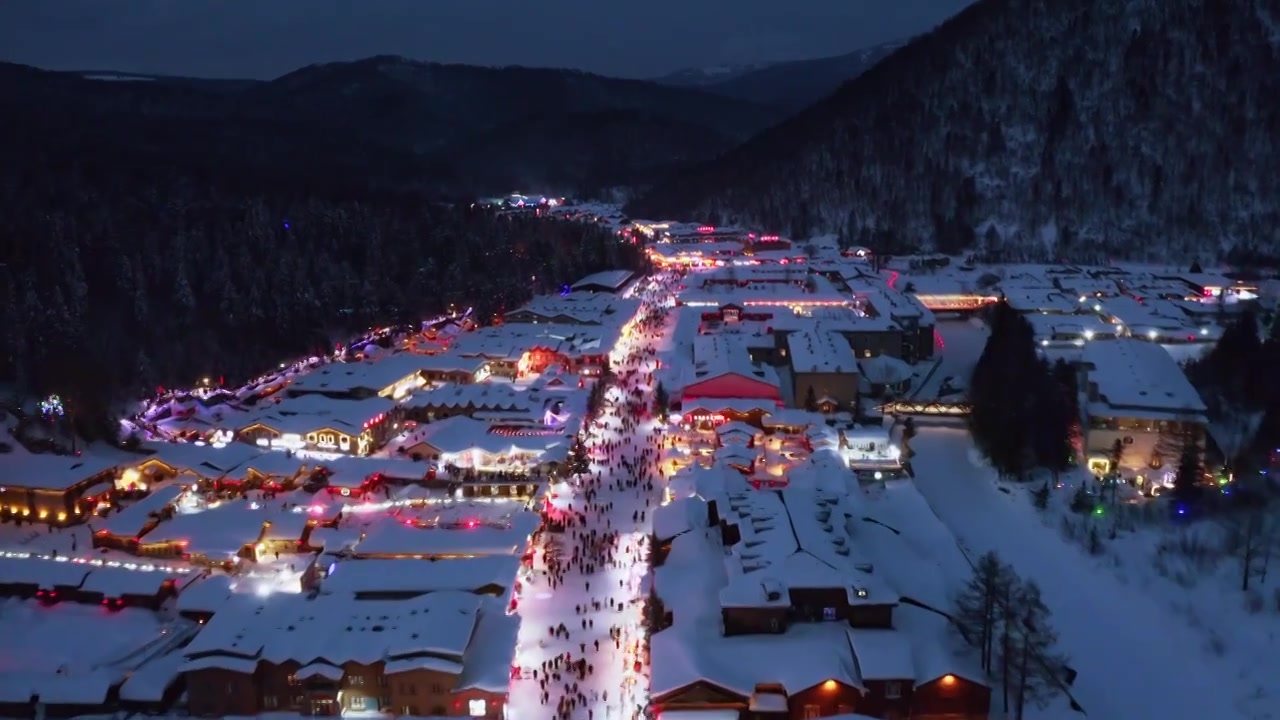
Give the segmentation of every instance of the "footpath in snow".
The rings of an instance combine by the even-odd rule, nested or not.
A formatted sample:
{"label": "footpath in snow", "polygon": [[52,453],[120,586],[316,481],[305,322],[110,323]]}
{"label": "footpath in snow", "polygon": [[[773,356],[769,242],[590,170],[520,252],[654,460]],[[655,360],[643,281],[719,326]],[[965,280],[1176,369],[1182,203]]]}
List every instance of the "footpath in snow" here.
{"label": "footpath in snow", "polygon": [[[586,443],[592,462],[590,471],[556,486],[545,510],[547,523],[533,543],[533,580],[522,590],[517,609],[522,618],[516,661],[519,677],[512,683],[508,708],[511,720],[639,720],[648,704],[647,644],[643,628],[647,545],[654,508],[658,507],[661,489],[655,482],[659,428],[650,415],[653,372],[657,365],[657,351],[670,331],[671,323],[663,310],[661,320],[637,324],[615,351],[616,384],[607,391],[604,407],[587,432]],[[661,283],[645,294],[645,308],[660,308],[670,287]]]}
{"label": "footpath in snow", "polygon": [[1037,581],[1052,612],[1061,647],[1079,674],[1072,691],[1091,719],[1166,718],[1241,720],[1268,717],[1264,708],[1249,707],[1221,659],[1206,652],[1204,639],[1164,603],[1147,595],[1143,589],[1126,584],[1043,523],[1022,500],[999,490],[989,469],[975,465],[971,438],[963,429],[927,427],[913,440],[915,483],[938,516],[954,533],[972,559],[988,551],[995,551],[1023,577]]}

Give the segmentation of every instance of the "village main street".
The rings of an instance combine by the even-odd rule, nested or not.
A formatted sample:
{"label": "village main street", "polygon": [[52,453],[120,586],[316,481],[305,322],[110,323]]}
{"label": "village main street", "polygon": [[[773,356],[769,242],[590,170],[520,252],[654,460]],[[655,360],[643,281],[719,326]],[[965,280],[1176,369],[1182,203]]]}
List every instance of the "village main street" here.
{"label": "village main street", "polygon": [[666,309],[672,280],[661,276],[644,281],[642,319],[619,342],[612,355],[615,380],[606,393],[602,408],[587,430],[585,442],[591,462],[589,471],[554,486],[545,508],[546,524],[532,544],[532,580],[522,587],[516,606],[522,621],[515,662],[519,676],[511,685],[508,716],[514,720],[639,720],[648,704],[647,640],[643,627],[648,545],[653,509],[659,505],[662,489],[657,469],[658,443],[662,431],[652,413],[653,371],[658,367],[658,351],[674,328]]}

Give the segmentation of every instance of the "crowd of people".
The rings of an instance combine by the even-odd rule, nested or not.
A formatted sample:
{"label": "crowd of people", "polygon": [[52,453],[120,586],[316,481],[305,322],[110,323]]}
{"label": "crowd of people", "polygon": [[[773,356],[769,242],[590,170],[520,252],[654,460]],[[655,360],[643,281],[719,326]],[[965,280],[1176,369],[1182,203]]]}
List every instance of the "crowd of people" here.
{"label": "crowd of people", "polygon": [[648,569],[648,540],[652,510],[658,500],[656,483],[661,431],[652,420],[651,398],[659,344],[669,330],[668,313],[671,278],[657,278],[641,294],[644,305],[638,320],[614,353],[615,372],[598,413],[587,424],[584,438],[592,464],[591,469],[553,487],[553,497],[546,502],[544,530],[534,537],[531,582],[522,591],[520,611],[524,619],[516,679],[511,694],[512,717],[561,720],[640,720],[646,716],[648,664],[643,582]]}

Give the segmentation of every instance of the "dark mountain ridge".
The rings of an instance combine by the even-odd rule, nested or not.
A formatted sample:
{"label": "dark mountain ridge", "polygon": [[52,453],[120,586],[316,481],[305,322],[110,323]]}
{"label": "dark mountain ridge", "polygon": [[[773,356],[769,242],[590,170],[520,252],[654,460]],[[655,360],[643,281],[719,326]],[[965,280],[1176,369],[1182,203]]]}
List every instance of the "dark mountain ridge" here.
{"label": "dark mountain ridge", "polygon": [[[684,88],[673,88],[636,80],[618,80],[576,71],[443,65],[381,56],[353,62],[309,66],[271,81],[204,82],[173,78],[151,81],[90,80],[81,73],[58,73],[0,64],[0,85],[19,124],[44,125],[56,111],[64,117],[52,120],[74,134],[98,136],[94,140],[119,145],[126,139],[183,157],[183,135],[230,150],[242,141],[257,157],[222,158],[252,170],[322,151],[350,158],[352,171],[378,183],[385,170],[394,171],[387,181],[449,194],[493,192],[548,183],[547,191],[580,191],[586,186],[610,186],[657,179],[671,170],[723,152],[782,116],[771,108]],[[632,154],[643,163],[603,165],[586,161],[544,163],[544,142],[575,151],[578,139],[594,149],[644,141]],[[498,134],[499,146],[514,155],[495,158],[490,141]],[[77,129],[75,118],[96,118]],[[369,156],[368,168],[358,166],[362,156]]]}
{"label": "dark mountain ridge", "polygon": [[641,197],[629,209],[638,216],[681,217],[743,222],[800,236],[835,231],[844,239],[895,252],[914,247],[977,248],[994,257],[1078,259],[1275,256],[1280,253],[1280,85],[1280,6],[1272,0],[983,0],[887,58],[819,104]]}
{"label": "dark mountain ridge", "polygon": [[772,64],[699,85],[699,89],[724,96],[780,108],[790,113],[797,112],[819,101],[834,92],[844,83],[856,77],[908,42],[901,40],[871,46],[838,56]]}

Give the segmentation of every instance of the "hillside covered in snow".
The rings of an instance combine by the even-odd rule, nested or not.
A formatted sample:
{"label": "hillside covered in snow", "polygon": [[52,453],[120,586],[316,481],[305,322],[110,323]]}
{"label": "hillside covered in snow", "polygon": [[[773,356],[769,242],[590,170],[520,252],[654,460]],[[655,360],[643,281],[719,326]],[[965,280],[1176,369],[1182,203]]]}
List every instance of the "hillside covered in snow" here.
{"label": "hillside covered in snow", "polygon": [[1070,257],[1079,260],[1181,256],[1241,260],[1280,256],[1280,184],[1274,171],[1280,161],[1280,8],[1267,0],[983,0],[889,57],[817,105],[735,149],[650,191],[629,208],[638,217],[689,217],[754,224],[799,237],[823,231],[840,232],[844,240],[895,253],[913,247],[978,248],[994,259]]}

